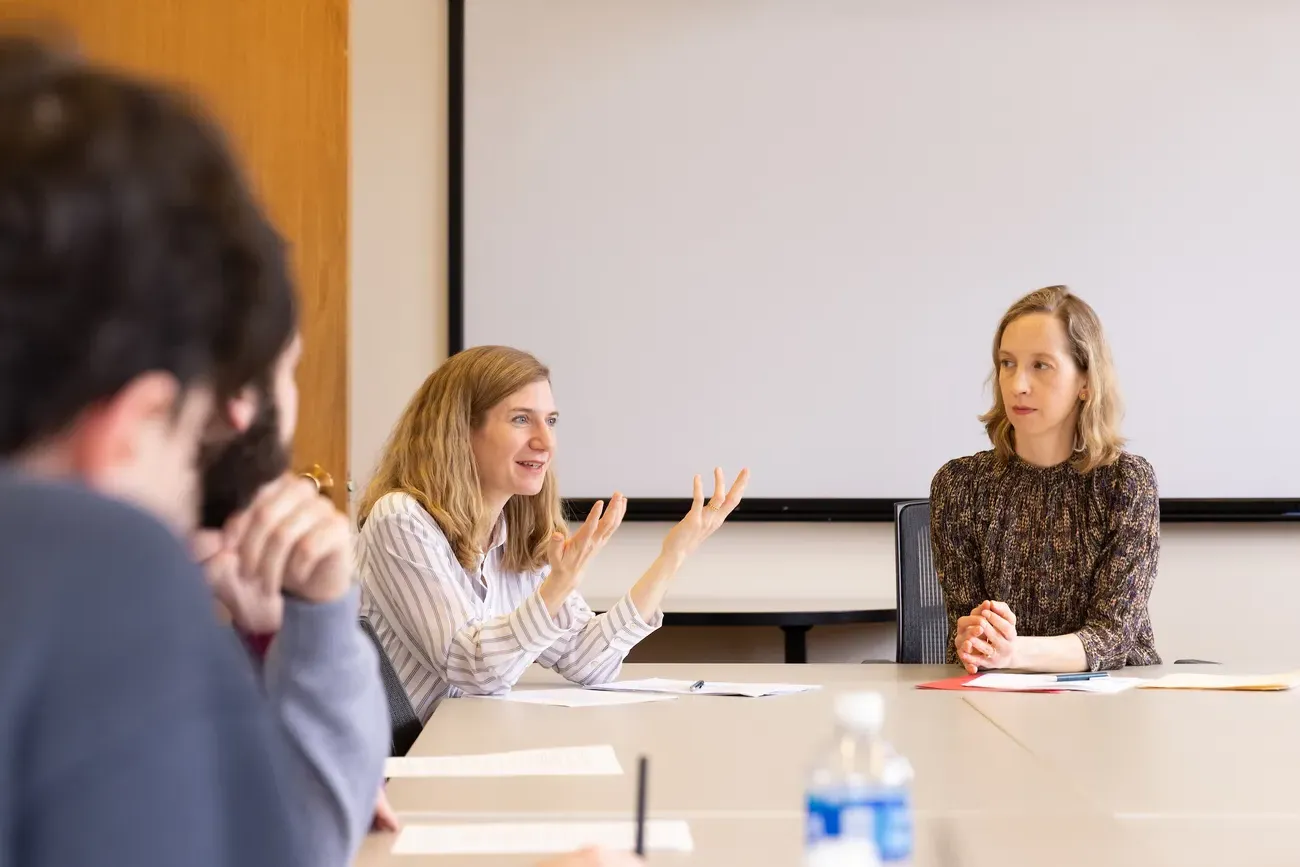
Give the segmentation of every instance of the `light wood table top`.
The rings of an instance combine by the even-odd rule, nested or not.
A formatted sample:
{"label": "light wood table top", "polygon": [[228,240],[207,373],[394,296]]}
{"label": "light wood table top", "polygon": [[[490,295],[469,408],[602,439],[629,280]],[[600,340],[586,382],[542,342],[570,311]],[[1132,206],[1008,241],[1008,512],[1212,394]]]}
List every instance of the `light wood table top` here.
{"label": "light wood table top", "polygon": [[[612,743],[626,772],[622,777],[392,780],[389,799],[406,824],[439,822],[631,819],[633,814],[636,755],[651,755],[650,816],[688,820],[695,842],[694,854],[652,853],[649,864],[794,865],[801,863],[805,774],[818,743],[831,732],[833,696],[845,690],[870,689],[884,694],[887,710],[886,735],[916,767],[917,867],[1146,865],[1276,867],[1300,865],[1300,746],[1300,692],[1270,694],[1136,691],[1114,696],[918,692],[915,684],[956,674],[953,668],[885,665],[627,665],[623,679],[657,676],[685,679],[819,683],[823,688],[809,693],[760,699],[693,696],[666,702],[599,708],[558,708],[469,699],[448,700],[434,715],[411,755],[446,755],[565,745]],[[540,864],[544,856],[456,857],[392,856],[392,834],[373,834],[355,862],[361,867],[505,867]],[[521,686],[555,685],[559,679],[535,668]]]}
{"label": "light wood table top", "polygon": [[[1246,867],[1280,867],[1295,864],[1295,860],[1213,860],[1224,848],[1201,855],[1193,842],[1173,834],[1159,836],[1112,818],[1089,816],[1036,818],[963,816],[941,817],[917,816],[914,867],[1106,867],[1166,867],[1223,867],[1230,864]],[[695,847],[692,853],[648,852],[647,865],[707,865],[711,867],[799,867],[802,863],[802,818],[731,818],[688,818]],[[530,855],[468,856],[395,856],[390,853],[396,834],[371,834],[356,861],[357,867],[532,867],[552,856]],[[1232,851],[1237,855],[1252,850],[1238,845]]]}
{"label": "light wood table top", "polygon": [[[410,753],[414,756],[480,753],[557,746],[612,744],[626,773],[615,777],[555,777],[504,781],[489,779],[393,779],[388,785],[389,800],[399,812],[498,811],[512,813],[557,810],[587,813],[629,809],[634,802],[636,757],[643,752],[650,757],[652,803],[655,809],[702,815],[751,811],[802,816],[805,783],[816,749],[834,733],[834,695],[847,690],[875,690],[886,698],[885,736],[911,761],[917,774],[914,792],[917,810],[935,814],[1002,813],[1019,815],[1074,814],[1084,803],[1067,780],[1060,779],[954,693],[917,691],[915,684],[955,673],[947,667],[876,665],[626,665],[622,680],[650,677],[761,682],[820,683],[821,689],[793,695],[758,698],[684,696],[672,701],[607,707],[565,708],[466,698],[443,701]],[[979,798],[993,769],[1007,784],[997,798]],[[538,668],[527,679],[552,685],[559,679]]]}
{"label": "light wood table top", "polygon": [[[1094,807],[1122,817],[1184,819],[1232,817],[1300,822],[1300,691],[1265,693],[1198,691],[1131,690],[1117,695],[981,694],[967,697],[968,702],[1036,758],[1059,779],[1069,780]],[[1232,672],[1229,667],[1176,666],[1126,670],[1125,675],[1152,676],[1175,671]],[[1300,865],[1300,841],[1297,837],[1295,862]]]}

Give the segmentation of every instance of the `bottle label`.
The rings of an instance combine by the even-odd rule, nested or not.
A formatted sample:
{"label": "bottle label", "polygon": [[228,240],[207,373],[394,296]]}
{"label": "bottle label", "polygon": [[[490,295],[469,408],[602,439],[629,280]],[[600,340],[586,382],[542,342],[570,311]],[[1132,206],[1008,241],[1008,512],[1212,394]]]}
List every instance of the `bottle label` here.
{"label": "bottle label", "polygon": [[911,857],[913,836],[910,806],[906,789],[877,789],[842,792],[811,792],[807,800],[806,845],[810,850],[822,844],[866,839],[874,843],[880,859],[884,863],[906,861]]}

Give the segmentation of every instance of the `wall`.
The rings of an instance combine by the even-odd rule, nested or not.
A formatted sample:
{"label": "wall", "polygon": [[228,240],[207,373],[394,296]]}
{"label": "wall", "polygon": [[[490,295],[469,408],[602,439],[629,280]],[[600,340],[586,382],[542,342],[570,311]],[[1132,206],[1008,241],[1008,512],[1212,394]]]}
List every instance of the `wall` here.
{"label": "wall", "polygon": [[420,382],[446,354],[446,213],[446,3],[441,0],[358,0],[351,5],[350,42],[352,110],[350,183],[353,224],[350,239],[350,445],[349,464],[357,498],[392,424]]}
{"label": "wall", "polygon": [[[446,353],[445,214],[446,19],[443,0],[366,0],[353,3],[351,19],[352,190],[351,285],[351,467],[359,489],[407,397]],[[1300,665],[1294,639],[1293,612],[1300,608],[1300,527],[1289,525],[1245,526],[1165,525],[1160,577],[1152,604],[1158,645],[1166,659],[1190,656],[1283,667]],[[678,592],[703,596],[767,593],[810,585],[869,598],[893,595],[892,529],[884,525],[734,525],[724,527],[681,572]],[[683,628],[661,630],[633,654],[633,659],[781,660],[781,635],[776,628]],[[590,595],[615,594],[632,582],[652,557],[666,525],[626,524],[593,567],[585,588]],[[893,656],[892,627],[827,627],[814,629],[809,639],[811,661],[852,661]]]}

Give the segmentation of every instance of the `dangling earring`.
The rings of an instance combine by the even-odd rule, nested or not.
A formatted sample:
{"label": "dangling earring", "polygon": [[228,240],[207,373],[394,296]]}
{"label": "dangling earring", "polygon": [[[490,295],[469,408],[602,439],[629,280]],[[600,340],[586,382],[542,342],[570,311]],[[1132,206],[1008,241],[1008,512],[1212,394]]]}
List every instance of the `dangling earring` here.
{"label": "dangling earring", "polygon": [[[1080,428],[1082,421],[1081,416],[1078,424],[1076,424],[1076,428],[1074,440],[1073,451],[1080,454],[1086,450],[1086,445],[1083,438],[1082,432]],[[1081,403],[1086,403],[1087,397],[1086,390],[1080,393],[1080,399]]]}

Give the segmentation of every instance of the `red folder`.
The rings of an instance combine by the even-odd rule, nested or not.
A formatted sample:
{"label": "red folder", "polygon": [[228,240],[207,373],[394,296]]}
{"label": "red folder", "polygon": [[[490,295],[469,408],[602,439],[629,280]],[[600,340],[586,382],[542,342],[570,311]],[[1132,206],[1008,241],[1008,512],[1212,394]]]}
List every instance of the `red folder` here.
{"label": "red folder", "polygon": [[967,674],[951,678],[924,683],[917,685],[917,689],[964,691],[970,694],[1018,692],[1018,693],[1035,692],[1049,694],[1060,694],[1063,690],[1007,690],[977,687],[973,688],[966,687],[967,683],[980,675],[971,675]]}
{"label": "red folder", "polygon": [[965,688],[965,684],[979,675],[966,675],[918,684],[917,689],[946,690],[961,690]]}

